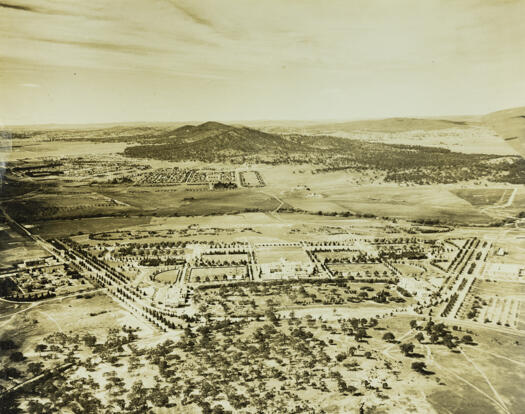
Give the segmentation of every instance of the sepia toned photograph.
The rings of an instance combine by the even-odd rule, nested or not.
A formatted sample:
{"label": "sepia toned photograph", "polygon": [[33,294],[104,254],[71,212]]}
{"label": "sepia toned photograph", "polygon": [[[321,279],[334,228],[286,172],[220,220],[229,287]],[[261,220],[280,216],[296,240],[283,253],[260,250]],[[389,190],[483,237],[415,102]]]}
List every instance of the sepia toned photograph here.
{"label": "sepia toned photograph", "polygon": [[0,414],[522,414],[525,404],[525,0],[0,0]]}

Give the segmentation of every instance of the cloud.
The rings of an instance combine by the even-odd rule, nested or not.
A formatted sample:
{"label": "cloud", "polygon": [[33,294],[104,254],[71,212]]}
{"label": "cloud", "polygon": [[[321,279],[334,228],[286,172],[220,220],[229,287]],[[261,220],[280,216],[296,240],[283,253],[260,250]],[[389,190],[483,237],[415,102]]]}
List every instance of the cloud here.
{"label": "cloud", "polygon": [[201,16],[195,12],[186,7],[181,5],[176,2],[172,1],[169,1],[175,8],[181,12],[184,16],[192,21],[197,24],[210,27],[210,28],[214,28],[214,24],[209,20]]}
{"label": "cloud", "polygon": [[36,11],[32,8],[27,6],[8,4],[9,3],[0,2],[0,8],[5,8],[17,10],[26,11]]}
{"label": "cloud", "polygon": [[[132,119],[153,108],[181,119],[217,118],[270,117],[344,117],[346,113],[368,117],[385,115],[453,112],[462,113],[488,112],[492,107],[510,106],[523,95],[525,25],[520,24],[522,1],[488,0],[429,0],[421,3],[414,0],[355,2],[336,0],[323,4],[312,1],[202,0],[196,3],[189,0],[89,0],[0,0],[0,56],[2,71],[0,90],[10,97],[0,111],[15,120],[87,119]],[[80,98],[79,112],[70,114],[70,91]],[[101,100],[113,103],[101,108]],[[123,100],[128,103],[120,113]],[[450,102],[450,95],[459,97]]]}
{"label": "cloud", "polygon": [[156,48],[151,46],[145,46],[129,44],[120,44],[108,42],[96,41],[85,41],[63,40],[56,39],[34,38],[33,40],[49,43],[77,46],[86,48],[104,50],[108,51],[132,54],[138,54],[145,55],[157,52],[167,52],[167,49]]}
{"label": "cloud", "polygon": [[55,3],[51,2],[48,6],[47,4],[35,6],[31,5],[32,6],[17,4],[7,3],[0,1],[0,8],[4,8],[14,10],[34,13],[37,14],[52,16],[67,16],[88,18],[93,17],[104,21],[115,20],[117,19],[108,19],[100,9],[93,9],[89,7],[84,7],[84,13],[78,11],[79,8],[69,4],[57,1]]}

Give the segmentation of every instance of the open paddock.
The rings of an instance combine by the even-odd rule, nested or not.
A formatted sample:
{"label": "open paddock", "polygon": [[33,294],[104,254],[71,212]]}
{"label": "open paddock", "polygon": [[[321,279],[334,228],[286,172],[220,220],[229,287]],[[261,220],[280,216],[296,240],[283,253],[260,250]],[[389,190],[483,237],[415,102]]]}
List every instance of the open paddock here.
{"label": "open paddock", "polygon": [[297,209],[307,211],[311,213],[326,212],[344,213],[350,211],[346,208],[320,195],[315,197],[306,195],[297,194],[297,192],[289,194],[281,198],[288,204]]}
{"label": "open paddock", "polygon": [[83,188],[72,191],[63,191],[60,193],[52,193],[28,197],[22,200],[12,200],[6,203],[6,208],[12,217],[21,222],[28,222],[32,223],[39,220],[63,219],[94,216],[113,215],[129,213],[133,209],[130,205],[115,198],[99,194],[92,192],[92,189]]}
{"label": "open paddock", "polygon": [[404,275],[409,276],[417,276],[421,275],[426,272],[425,271],[422,267],[415,265],[411,264],[399,263],[394,263],[393,266],[400,272]]}
{"label": "open paddock", "polygon": [[75,332],[81,335],[87,333],[96,335],[100,340],[106,336],[108,328],[120,328],[124,325],[140,327],[145,335],[149,335],[153,333],[151,326],[139,318],[131,314],[123,308],[109,296],[102,293],[93,293],[70,298],[56,299],[40,303],[15,316],[2,327],[2,332],[21,346],[21,351],[26,355],[34,355],[35,345],[41,342],[42,338],[54,332],[60,331],[67,332]]}
{"label": "open paddock", "polygon": [[2,326],[2,320],[18,312],[22,312],[25,309],[33,305],[30,304],[32,303],[17,303],[9,302],[1,300],[0,303],[0,326]]}
{"label": "open paddock", "polygon": [[487,296],[498,296],[503,297],[507,296],[518,297],[525,299],[525,284],[518,282],[514,282],[500,281],[496,282],[484,281],[480,280],[475,286],[472,291],[474,295]]}
{"label": "open paddock", "polygon": [[465,200],[474,206],[488,206],[496,204],[504,204],[512,192],[512,189],[498,188],[467,188],[463,189],[452,190],[453,193],[459,197]]}
{"label": "open paddock", "polygon": [[81,191],[78,192],[40,195],[30,199],[39,203],[44,208],[55,208],[66,211],[72,209],[95,207],[101,207],[114,206],[119,204],[114,199],[106,197],[97,193],[93,193]]}
{"label": "open paddock", "polygon": [[316,192],[320,194],[322,198],[290,197],[283,197],[284,201],[298,208],[303,208],[314,212],[319,210],[327,212],[338,211],[347,211],[359,214],[372,214],[376,216],[405,218],[410,220],[419,219],[438,219],[444,223],[454,223],[485,224],[494,220],[490,217],[482,213],[466,201],[449,192],[447,188],[435,187],[404,187],[397,185],[372,185],[356,186],[349,189],[348,184],[338,185],[330,185],[328,182],[326,187],[320,188]]}
{"label": "open paddock", "polygon": [[[520,413],[524,400],[520,386],[524,378],[522,367],[512,360],[513,355],[499,357],[490,354],[494,352],[499,355],[497,350],[491,349],[480,352],[478,347],[463,347],[463,354],[432,347],[428,347],[432,359],[428,360],[427,364],[430,370],[436,372],[440,379],[447,386],[434,389],[425,396],[437,413],[485,414],[506,413]],[[505,403],[508,409],[504,411],[495,396],[493,390],[495,390]],[[503,371],[506,375],[499,375]],[[514,352],[523,351],[519,349]]]}
{"label": "open paddock", "polygon": [[[500,242],[494,242],[489,255],[490,260],[499,263],[523,263],[523,259],[525,258],[525,238],[518,238],[519,236],[518,234],[516,238],[506,237],[506,241]],[[504,255],[498,255],[497,253],[501,248],[504,252]],[[523,237],[523,231],[521,231],[521,236]]]}
{"label": "open paddock", "polygon": [[48,252],[47,252],[41,248],[35,243],[28,240],[19,242],[6,244],[4,248],[0,252],[0,267],[8,266],[30,259],[37,259],[43,257],[48,256]]}
{"label": "open paddock", "polygon": [[483,275],[485,279],[494,280],[502,280],[520,282],[525,282],[525,264],[498,263],[488,263],[485,268],[484,274]]}
{"label": "open paddock", "polygon": [[193,197],[184,204],[179,206],[175,211],[180,215],[194,216],[199,215],[222,214],[229,214],[241,212],[247,210],[273,211],[281,204],[274,198],[268,195],[249,189],[241,189],[235,192],[221,191],[212,191],[191,193]]}

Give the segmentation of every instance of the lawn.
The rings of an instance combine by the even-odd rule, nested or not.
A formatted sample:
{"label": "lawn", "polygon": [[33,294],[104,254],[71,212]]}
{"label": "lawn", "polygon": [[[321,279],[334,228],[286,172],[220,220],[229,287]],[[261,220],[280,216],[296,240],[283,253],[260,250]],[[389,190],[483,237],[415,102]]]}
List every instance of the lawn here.
{"label": "lawn", "polygon": [[310,261],[305,251],[300,247],[286,246],[281,247],[261,248],[256,248],[255,254],[257,262],[261,264],[272,263],[279,262],[282,258],[290,262],[304,262],[308,263]]}
{"label": "lawn", "polygon": [[386,271],[390,276],[391,272],[385,265],[379,263],[357,263],[353,264],[339,264],[327,265],[333,271],[341,272],[342,274],[355,275],[358,273],[363,277],[367,275],[367,271],[372,277],[376,271],[379,273],[379,276],[383,276]]}
{"label": "lawn", "polygon": [[154,278],[155,281],[167,283],[175,283],[180,273],[180,269],[173,269],[175,270],[171,270],[157,274]]}

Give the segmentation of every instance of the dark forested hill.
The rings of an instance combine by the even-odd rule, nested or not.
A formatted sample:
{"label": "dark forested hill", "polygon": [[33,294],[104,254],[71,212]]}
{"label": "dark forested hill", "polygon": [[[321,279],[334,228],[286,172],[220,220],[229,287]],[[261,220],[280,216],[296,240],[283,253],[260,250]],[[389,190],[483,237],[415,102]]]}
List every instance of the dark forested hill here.
{"label": "dark forested hill", "polygon": [[280,135],[266,133],[252,128],[231,126],[215,122],[208,122],[197,126],[184,126],[174,131],[173,136],[167,139],[155,140],[155,143],[130,147],[126,149],[125,154],[132,157],[145,158],[150,158],[175,161],[193,159],[193,160],[212,161],[221,160],[225,157],[247,156],[259,154],[308,150],[308,148],[284,138]]}

